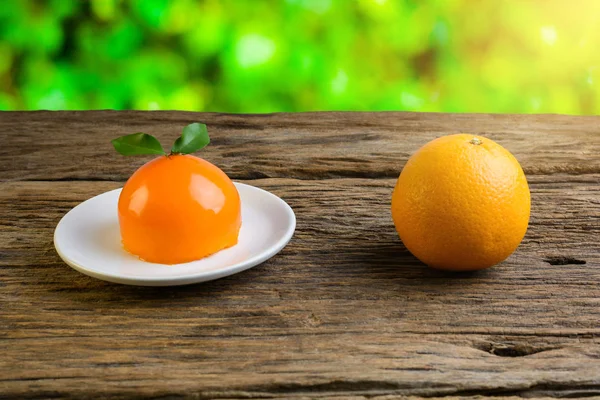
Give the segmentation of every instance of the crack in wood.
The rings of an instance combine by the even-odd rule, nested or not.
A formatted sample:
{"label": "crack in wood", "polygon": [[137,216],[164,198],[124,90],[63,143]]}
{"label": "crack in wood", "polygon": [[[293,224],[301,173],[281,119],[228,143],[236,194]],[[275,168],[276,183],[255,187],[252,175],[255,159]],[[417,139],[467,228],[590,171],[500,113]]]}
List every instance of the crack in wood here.
{"label": "crack in wood", "polygon": [[585,265],[587,261],[565,256],[548,256],[542,260],[545,260],[543,261],[551,265]]}
{"label": "crack in wood", "polygon": [[536,346],[520,343],[515,344],[511,343],[484,342],[474,344],[473,348],[480,350],[499,357],[524,357],[552,350],[558,350],[562,347],[556,346]]}

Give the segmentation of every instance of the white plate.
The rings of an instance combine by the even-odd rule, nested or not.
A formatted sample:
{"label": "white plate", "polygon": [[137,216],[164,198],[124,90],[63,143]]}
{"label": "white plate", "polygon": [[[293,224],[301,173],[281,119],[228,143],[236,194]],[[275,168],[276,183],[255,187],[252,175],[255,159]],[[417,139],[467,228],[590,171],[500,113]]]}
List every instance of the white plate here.
{"label": "white plate", "polygon": [[145,262],[127,252],[122,248],[118,221],[117,208],[118,200],[121,189],[110,191],[85,201],[68,212],[57,225],[54,236],[54,245],[60,257],[71,267],[87,275],[107,281],[125,284],[147,286],[168,286],[189,284],[213,280],[240,272],[262,263],[283,249],[294,233],[296,222],[294,213],[290,206],[278,197],[264,190],[245,184],[235,183],[241,198],[242,210],[242,225],[237,245],[200,260],[183,264],[165,265]]}

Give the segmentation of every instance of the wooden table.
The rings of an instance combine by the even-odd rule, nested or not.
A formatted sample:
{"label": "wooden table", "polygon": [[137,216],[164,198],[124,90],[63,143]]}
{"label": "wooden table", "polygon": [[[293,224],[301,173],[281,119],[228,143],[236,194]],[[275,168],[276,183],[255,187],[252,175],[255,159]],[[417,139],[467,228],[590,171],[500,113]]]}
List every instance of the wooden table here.
{"label": "wooden table", "polygon": [[[373,397],[411,395],[433,397],[490,395],[501,396],[585,396],[600,395],[600,117],[423,114],[413,113],[331,113],[240,115],[179,112],[6,112],[0,114],[0,398],[122,397],[171,398]],[[207,122],[213,143],[200,155],[223,168],[232,178],[272,191],[294,207],[298,222],[295,237],[279,255],[254,269],[214,282],[183,287],[158,288],[122,286],[93,279],[72,270],[58,258],[51,239],[57,222],[69,209],[86,199],[119,186],[148,158],[127,158],[117,155],[108,141],[123,134],[141,131],[155,135],[165,143],[171,143],[185,124],[196,121]],[[493,269],[471,274],[449,274],[428,269],[407,252],[396,235],[389,210],[392,187],[408,156],[433,137],[464,131],[490,137],[509,149],[525,168],[532,194],[532,214],[528,234],[514,255]]]}

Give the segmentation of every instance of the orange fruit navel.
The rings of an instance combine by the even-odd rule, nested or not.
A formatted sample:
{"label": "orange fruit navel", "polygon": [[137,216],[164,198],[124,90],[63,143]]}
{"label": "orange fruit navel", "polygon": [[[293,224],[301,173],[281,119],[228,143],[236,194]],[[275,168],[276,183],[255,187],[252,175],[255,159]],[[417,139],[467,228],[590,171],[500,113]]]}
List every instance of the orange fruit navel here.
{"label": "orange fruit navel", "polygon": [[523,170],[512,154],[498,144],[487,138],[465,134],[457,134],[438,138],[426,144],[409,159],[399,177],[392,196],[392,216],[399,236],[409,251],[424,263],[435,268],[450,270],[477,270],[492,266],[504,260],[516,249],[526,233],[530,212],[530,193]]}
{"label": "orange fruit navel", "polygon": [[170,264],[182,263],[200,259],[236,244],[241,224],[241,208],[239,195],[235,186],[223,171],[205,160],[189,155],[172,155],[157,158],[140,167],[129,179],[121,192],[118,205],[118,213],[123,246],[128,251],[146,261],[155,263]]}

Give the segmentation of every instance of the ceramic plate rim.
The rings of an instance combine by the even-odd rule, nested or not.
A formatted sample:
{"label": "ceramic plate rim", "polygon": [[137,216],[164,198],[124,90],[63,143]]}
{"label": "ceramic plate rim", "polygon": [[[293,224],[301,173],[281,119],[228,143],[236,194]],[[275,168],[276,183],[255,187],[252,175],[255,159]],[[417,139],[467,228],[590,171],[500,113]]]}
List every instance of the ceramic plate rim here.
{"label": "ceramic plate rim", "polygon": [[284,235],[266,250],[250,258],[214,271],[208,271],[165,277],[140,276],[136,275],[120,275],[91,268],[85,267],[74,261],[64,254],[58,245],[57,232],[67,216],[77,207],[100,196],[113,192],[120,192],[122,188],[113,189],[99,194],[79,203],[62,216],[54,231],[53,238],[53,244],[60,258],[69,266],[79,272],[97,279],[121,284],[141,286],[172,286],[194,284],[218,279],[238,273],[258,265],[269,259],[281,251],[289,242],[293,236],[296,226],[296,218],[293,209],[280,197],[262,188],[239,182],[234,182],[237,188],[242,187],[259,192],[264,196],[270,197],[278,203],[284,209],[289,221]]}

